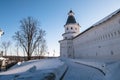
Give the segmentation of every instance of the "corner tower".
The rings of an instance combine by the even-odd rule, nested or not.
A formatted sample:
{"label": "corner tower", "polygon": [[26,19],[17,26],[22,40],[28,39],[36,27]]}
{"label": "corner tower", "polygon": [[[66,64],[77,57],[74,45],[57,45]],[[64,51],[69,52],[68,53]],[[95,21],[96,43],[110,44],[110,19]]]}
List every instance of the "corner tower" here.
{"label": "corner tower", "polygon": [[68,16],[65,26],[64,24],[65,32],[66,33],[62,34],[62,35],[64,39],[71,39],[77,35],[79,34],[79,29],[80,27],[78,23],[76,22],[73,11],[71,9],[68,14]]}
{"label": "corner tower", "polygon": [[80,33],[79,30],[80,27],[78,23],[76,22],[73,11],[71,9],[68,14],[68,17],[65,25],[64,26],[65,32],[61,35],[63,36],[63,40],[61,40],[59,41],[60,45],[60,57],[63,57],[74,58],[74,51],[73,42],[73,38],[79,34]]}

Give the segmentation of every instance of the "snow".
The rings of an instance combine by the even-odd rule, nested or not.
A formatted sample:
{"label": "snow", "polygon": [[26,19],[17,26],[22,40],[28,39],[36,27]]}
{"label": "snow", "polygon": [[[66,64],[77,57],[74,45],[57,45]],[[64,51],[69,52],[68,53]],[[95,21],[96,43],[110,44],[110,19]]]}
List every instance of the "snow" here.
{"label": "snow", "polygon": [[0,80],[39,80],[37,79],[41,80],[44,80],[44,78],[56,78],[56,80],[59,80],[60,76],[61,77],[65,70],[67,66],[63,63],[65,62],[63,62],[58,59],[45,59],[41,60],[34,60],[26,62],[22,62],[20,65],[20,62],[7,71],[3,72],[0,73]]}
{"label": "snow", "polygon": [[68,70],[64,78],[62,79],[65,80],[105,80],[105,78],[103,74],[98,70],[85,65],[74,62],[74,60],[73,60],[69,59],[71,60],[66,60],[67,65],[69,65]]}
{"label": "snow", "polygon": [[[66,58],[62,59],[56,58],[54,59],[49,59],[33,60],[25,62],[19,62],[14,66],[7,71],[3,72],[0,72],[0,80],[120,80],[120,75],[119,77],[120,71],[120,61],[118,60],[103,60],[85,59],[68,59]],[[104,75],[100,70],[104,71],[105,73]],[[104,64],[104,68],[103,66]]]}
{"label": "snow", "polygon": [[0,60],[6,60],[6,58],[2,57],[0,57]]}
{"label": "snow", "polygon": [[[70,60],[66,59],[68,60],[65,59],[66,62],[69,67],[67,72],[63,80],[120,80],[120,75],[119,77],[120,71],[120,60],[104,60],[88,59],[68,59]],[[104,69],[102,70],[105,70],[105,74],[104,74],[98,69],[102,69],[101,66],[102,65],[104,65]]]}

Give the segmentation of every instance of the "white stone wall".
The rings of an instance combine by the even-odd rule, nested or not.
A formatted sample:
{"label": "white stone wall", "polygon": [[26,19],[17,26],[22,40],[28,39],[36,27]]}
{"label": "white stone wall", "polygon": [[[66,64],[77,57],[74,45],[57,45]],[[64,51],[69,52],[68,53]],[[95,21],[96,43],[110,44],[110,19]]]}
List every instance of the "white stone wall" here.
{"label": "white stone wall", "polygon": [[73,52],[74,54],[73,49],[73,40],[67,40],[67,45],[68,53],[67,53],[69,58],[74,58],[74,56]]}
{"label": "white stone wall", "polygon": [[63,40],[59,41],[60,43],[60,56],[62,57],[66,57],[73,58],[74,57],[73,52],[73,45],[72,40]]}
{"label": "white stone wall", "polygon": [[61,40],[60,42],[59,40],[60,46],[60,56],[63,57],[68,57],[68,56],[67,52],[68,54],[67,47],[67,40]]}
{"label": "white stone wall", "polygon": [[102,59],[100,58],[108,59],[117,58],[115,59],[119,58],[120,60],[120,13],[117,13],[119,14],[113,16],[113,17],[106,21],[96,26],[93,26],[95,27],[89,29],[83,33],[81,33],[78,37],[74,38],[73,42],[74,50],[74,56],[77,58],[97,58],[98,60],[98,58]]}

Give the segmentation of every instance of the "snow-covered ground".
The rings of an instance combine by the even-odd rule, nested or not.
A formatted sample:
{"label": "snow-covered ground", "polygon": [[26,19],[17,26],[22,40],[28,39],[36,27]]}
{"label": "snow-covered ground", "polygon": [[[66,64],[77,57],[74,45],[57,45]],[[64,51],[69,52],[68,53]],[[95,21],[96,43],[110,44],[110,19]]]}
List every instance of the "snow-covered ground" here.
{"label": "snow-covered ground", "polygon": [[[11,68],[7,71],[3,72],[0,72],[0,80],[120,80],[120,75],[119,77],[120,71],[120,62],[119,60],[115,61],[111,60],[102,60],[96,61],[98,60],[78,59],[61,59],[57,58],[55,59],[49,59],[33,60],[25,62],[20,62]],[[105,74],[104,74],[99,70],[105,70]],[[100,68],[103,67],[104,65],[104,68]]]}
{"label": "snow-covered ground", "polygon": [[59,80],[62,75],[67,67],[64,62],[63,62],[58,59],[44,59],[40,60],[31,60],[33,61],[24,62],[20,63],[20,62],[7,71],[3,72],[0,73],[0,80]]}
{"label": "snow-covered ground", "polygon": [[[65,75],[63,80],[120,80],[120,75],[119,77],[120,73],[120,60],[103,60],[87,59],[62,59],[67,63],[68,67],[68,70],[66,74]],[[106,73],[101,72],[103,71]]]}

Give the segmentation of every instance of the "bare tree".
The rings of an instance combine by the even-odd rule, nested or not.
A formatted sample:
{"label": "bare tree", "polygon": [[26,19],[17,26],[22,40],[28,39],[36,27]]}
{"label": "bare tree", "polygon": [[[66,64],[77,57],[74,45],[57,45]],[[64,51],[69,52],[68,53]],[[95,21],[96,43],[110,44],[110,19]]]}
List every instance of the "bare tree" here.
{"label": "bare tree", "polygon": [[19,50],[20,46],[18,42],[15,44],[15,51],[17,54],[18,57],[19,55]]}
{"label": "bare tree", "polygon": [[9,47],[10,47],[11,43],[10,41],[6,42],[5,41],[1,43],[1,46],[4,50],[5,56],[7,56],[7,52]]}
{"label": "bare tree", "polygon": [[27,59],[30,60],[31,58],[31,56],[34,51],[38,45],[43,39],[44,41],[45,31],[39,28],[38,25],[38,21],[32,18],[33,17],[29,17],[20,21],[21,25],[20,26],[20,31],[17,31],[14,36],[14,39],[18,41],[27,54]]}
{"label": "bare tree", "polygon": [[44,40],[43,40],[41,45],[40,46],[40,55],[38,56],[43,55],[45,55],[45,51],[46,53],[47,51],[46,41]]}
{"label": "bare tree", "polygon": [[40,45],[36,48],[35,53],[35,55],[39,56],[40,59],[40,56],[46,55],[44,54],[47,52],[47,48],[46,41],[44,40],[40,43],[42,44],[38,44]]}

